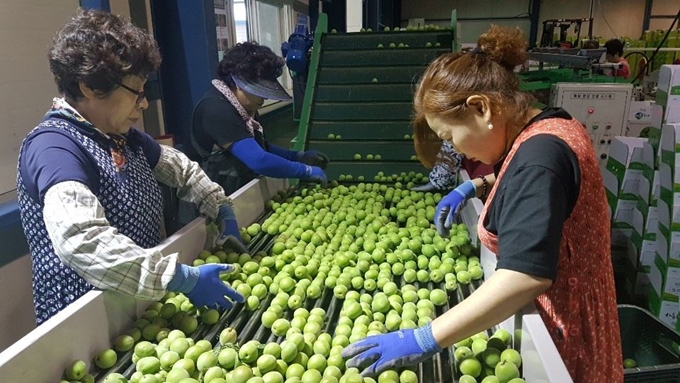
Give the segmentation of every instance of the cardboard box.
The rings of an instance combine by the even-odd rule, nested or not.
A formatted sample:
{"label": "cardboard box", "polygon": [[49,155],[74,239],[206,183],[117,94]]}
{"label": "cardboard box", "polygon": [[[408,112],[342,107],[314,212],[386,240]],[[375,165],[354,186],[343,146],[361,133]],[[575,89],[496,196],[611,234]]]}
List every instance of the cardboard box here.
{"label": "cardboard box", "polygon": [[663,107],[663,123],[667,124],[680,123],[680,65],[662,65],[659,71],[659,75],[658,86],[656,96],[656,102]]}
{"label": "cardboard box", "polygon": [[648,301],[650,311],[662,321],[672,327],[676,327],[676,320],[678,313],[678,295],[680,291],[680,276],[673,272],[669,273],[665,266],[664,262],[657,257],[651,268]]}
{"label": "cardboard box", "polygon": [[632,217],[632,222],[633,232],[631,238],[631,243],[633,250],[629,254],[626,276],[628,293],[632,296],[647,296],[649,286],[651,283],[650,272],[657,255],[657,247],[658,211],[656,207],[650,207],[646,219],[640,210],[634,209]]}
{"label": "cardboard box", "polygon": [[[658,224],[657,208],[650,206],[654,182],[654,165],[655,151],[645,138],[614,137],[607,166],[603,171],[605,186],[612,213],[612,260],[619,287],[625,289],[629,296],[646,297],[651,283],[649,274],[657,252],[656,233]],[[663,291],[664,284],[660,282],[659,291]]]}
{"label": "cardboard box", "polygon": [[[648,294],[648,289],[651,283],[650,273],[656,258],[661,259],[661,255],[657,253],[657,229],[658,223],[657,208],[653,207],[647,209],[648,214],[645,218],[641,211],[637,208],[624,210],[618,209],[612,229],[612,262],[619,286],[625,290],[630,297],[636,297],[644,299]],[[658,281],[657,291],[661,294],[665,288],[664,280],[665,276],[660,274]],[[665,261],[662,260],[664,267],[662,271],[666,272]],[[660,253],[666,253],[664,245]]]}
{"label": "cardboard box", "polygon": [[[617,209],[629,210],[637,206],[640,179],[646,175],[649,179],[650,186],[653,179],[653,170],[645,168],[644,163],[650,161],[653,165],[653,150],[649,147],[643,150],[647,140],[642,138],[623,137],[617,136],[612,141],[606,165],[602,170],[604,183],[610,210],[610,216],[613,218],[617,216]],[[631,159],[633,163],[631,168]]]}
{"label": "cardboard box", "polygon": [[[649,130],[654,129],[660,130],[663,120],[663,107],[652,101],[632,101],[631,106],[629,111],[628,122],[625,133],[625,136],[632,137],[638,137],[649,138]],[[658,148],[658,142],[656,142],[657,145],[653,145],[657,150]]]}
{"label": "cardboard box", "polygon": [[652,191],[650,197],[650,206],[654,206],[654,207],[658,206],[657,204],[660,197],[660,189],[661,191],[660,182],[660,172],[657,170],[655,170],[652,185]]}

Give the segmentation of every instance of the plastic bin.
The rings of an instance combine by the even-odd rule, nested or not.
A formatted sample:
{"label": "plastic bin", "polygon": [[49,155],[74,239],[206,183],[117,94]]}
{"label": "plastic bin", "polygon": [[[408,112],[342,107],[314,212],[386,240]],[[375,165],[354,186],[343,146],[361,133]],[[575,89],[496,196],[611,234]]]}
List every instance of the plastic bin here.
{"label": "plastic bin", "polygon": [[673,344],[680,344],[680,334],[673,329],[656,318],[649,312],[639,307],[630,305],[619,305],[618,307],[623,353],[623,358],[632,358],[637,362],[637,368],[624,369],[624,382],[680,382],[680,357]]}

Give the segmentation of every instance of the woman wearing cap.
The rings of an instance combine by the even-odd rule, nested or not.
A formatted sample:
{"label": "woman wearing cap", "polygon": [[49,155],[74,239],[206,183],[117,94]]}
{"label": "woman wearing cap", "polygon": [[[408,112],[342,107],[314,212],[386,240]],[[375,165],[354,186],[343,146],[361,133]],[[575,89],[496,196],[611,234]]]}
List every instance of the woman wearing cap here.
{"label": "woman wearing cap", "polygon": [[80,10],[56,35],[48,56],[50,67],[62,98],[56,98],[43,120],[23,141],[18,160],[17,191],[22,222],[32,258],[34,300],[37,323],[41,324],[93,288],[113,290],[142,299],[158,300],[168,291],[184,292],[195,306],[214,305],[230,307],[232,303],[224,297],[243,302],[242,296],[221,282],[218,274],[231,269],[231,265],[215,264],[192,267],[178,263],[178,254],[165,254],[153,249],[162,239],[162,197],[158,181],[176,188],[184,199],[197,203],[201,212],[218,221],[223,227],[220,243],[228,242],[238,251],[248,251],[239,241],[238,228],[230,200],[218,185],[210,181],[197,164],[175,149],[158,144],[153,138],[133,127],[148,106],[144,91],[147,74],[159,67],[161,60],[158,47],[152,36],[118,16],[107,13]]}
{"label": "woman wearing cap", "polygon": [[285,62],[270,49],[253,42],[247,42],[238,44],[226,52],[218,66],[218,78],[213,80],[211,88],[194,108],[192,131],[193,146],[201,156],[203,168],[214,181],[221,184],[228,196],[258,175],[280,178],[297,178],[326,184],[326,177],[323,170],[329,161],[323,153],[314,150],[303,152],[290,151],[270,144],[265,140],[263,129],[257,120],[257,111],[265,99],[280,100],[292,99],[277,80],[281,73]]}
{"label": "woman wearing cap", "polygon": [[590,138],[579,122],[562,109],[538,109],[531,107],[533,97],[519,90],[519,81],[512,68],[525,61],[526,43],[519,28],[508,29],[495,26],[479,38],[477,49],[470,53],[452,53],[440,56],[432,62],[420,80],[414,99],[415,112],[414,125],[417,151],[423,162],[432,163],[442,140],[450,141],[458,152],[495,167],[497,178],[479,219],[478,235],[482,243],[498,256],[497,271],[469,296],[432,322],[419,328],[369,337],[347,347],[342,353],[348,359],[347,366],[364,368],[363,375],[374,375],[387,369],[417,363],[474,334],[489,329],[519,311],[528,304],[534,303],[572,379],[576,382],[623,382],[623,361],[611,256],[608,208],[601,174]]}

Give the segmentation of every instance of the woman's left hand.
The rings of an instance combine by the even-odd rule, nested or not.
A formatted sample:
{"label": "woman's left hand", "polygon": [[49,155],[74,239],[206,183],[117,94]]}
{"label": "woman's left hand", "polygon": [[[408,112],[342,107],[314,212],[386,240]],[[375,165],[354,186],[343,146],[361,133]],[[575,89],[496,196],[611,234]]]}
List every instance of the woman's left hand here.
{"label": "woman's left hand", "polygon": [[302,151],[298,152],[297,156],[299,162],[312,166],[316,166],[325,169],[329,162],[329,158],[323,153],[319,151],[315,150],[310,150],[308,151]]}

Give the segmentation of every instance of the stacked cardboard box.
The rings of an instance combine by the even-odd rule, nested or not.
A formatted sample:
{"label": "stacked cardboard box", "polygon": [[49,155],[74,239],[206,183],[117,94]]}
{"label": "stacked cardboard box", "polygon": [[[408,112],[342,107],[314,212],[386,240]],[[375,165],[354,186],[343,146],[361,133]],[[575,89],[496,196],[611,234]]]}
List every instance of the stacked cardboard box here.
{"label": "stacked cardboard box", "polygon": [[680,184],[680,178],[676,174],[680,175],[680,124],[664,124],[661,133],[659,174],[660,194],[657,205],[658,215],[657,254],[651,270],[651,276],[652,288],[649,293],[649,302],[651,311],[663,321],[675,327],[678,310],[678,299],[680,295]]}
{"label": "stacked cardboard box", "polygon": [[657,212],[653,196],[655,151],[646,138],[616,137],[612,143],[606,168],[602,171],[608,200],[612,214],[612,259],[619,289],[624,288],[629,297],[645,297],[650,283],[650,270],[656,254],[656,232]]}
{"label": "stacked cardboard box", "polygon": [[680,65],[662,65],[659,72],[658,86],[656,96],[656,104],[663,106],[663,123],[666,124],[680,123]]}
{"label": "stacked cardboard box", "polygon": [[[676,319],[680,308],[678,304],[680,293],[680,66],[674,65],[663,65],[660,69],[656,102],[662,109],[662,118],[663,124],[659,140],[658,170],[657,177],[660,191],[657,203],[658,227],[656,245],[656,255],[650,270],[649,308],[659,319],[672,326],[678,325]],[[654,131],[651,137],[656,142],[656,137]]]}

